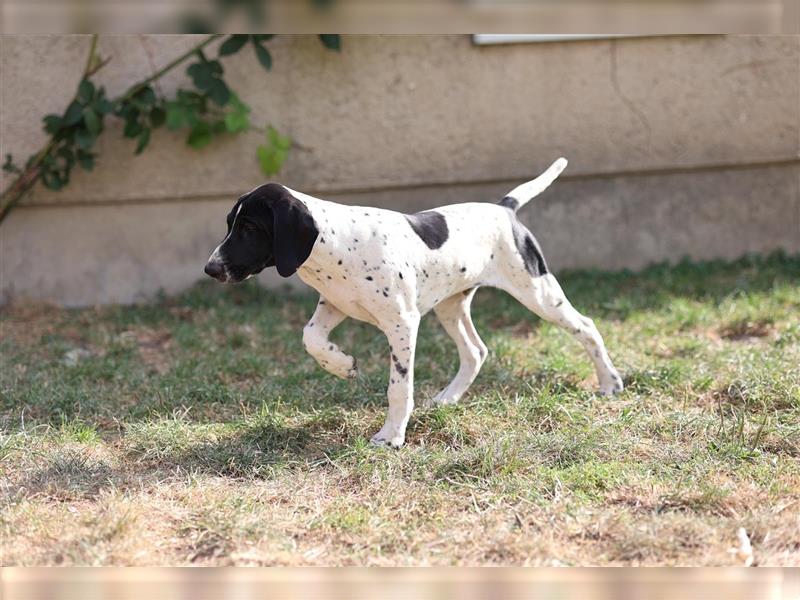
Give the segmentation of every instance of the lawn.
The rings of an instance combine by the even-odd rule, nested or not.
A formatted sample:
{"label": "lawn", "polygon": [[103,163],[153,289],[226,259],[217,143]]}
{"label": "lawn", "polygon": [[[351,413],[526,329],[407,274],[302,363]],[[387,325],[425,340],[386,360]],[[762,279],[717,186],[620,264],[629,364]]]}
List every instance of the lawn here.
{"label": "lawn", "polygon": [[[302,349],[301,329],[315,306],[314,296],[264,291],[252,283],[227,288],[210,282],[150,305],[71,310],[21,304],[3,308],[0,386],[0,562],[4,565],[407,565],[573,565],[606,564],[732,565],[740,562],[731,552],[739,526],[748,529],[758,565],[800,565],[800,257],[777,255],[734,262],[655,266],[641,273],[571,272],[559,277],[574,306],[594,319],[628,387],[613,399],[595,396],[592,366],[570,335],[536,318],[501,291],[479,290],[473,308],[476,325],[491,353],[466,399],[456,406],[415,410],[402,450],[375,449],[366,441],[383,423],[389,359],[386,340],[372,327],[347,320],[333,338],[358,359],[362,375],[354,382],[341,381],[323,371]],[[431,314],[422,322],[416,370],[416,400],[435,394],[457,370],[457,351]]]}

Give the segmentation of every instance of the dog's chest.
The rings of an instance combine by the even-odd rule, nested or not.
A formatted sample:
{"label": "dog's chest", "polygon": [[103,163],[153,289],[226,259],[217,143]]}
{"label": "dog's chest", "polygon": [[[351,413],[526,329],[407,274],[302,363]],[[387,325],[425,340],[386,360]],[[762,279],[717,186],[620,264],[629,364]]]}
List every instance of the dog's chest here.
{"label": "dog's chest", "polygon": [[393,215],[387,211],[349,207],[345,210],[325,206],[325,210],[314,215],[319,227],[319,235],[309,258],[298,271],[301,280],[312,287],[348,316],[372,323],[380,322],[387,304],[392,302],[411,282],[410,274],[412,270],[410,261],[404,261],[408,265],[404,281],[402,251],[398,249],[398,230],[406,223],[393,221]]}

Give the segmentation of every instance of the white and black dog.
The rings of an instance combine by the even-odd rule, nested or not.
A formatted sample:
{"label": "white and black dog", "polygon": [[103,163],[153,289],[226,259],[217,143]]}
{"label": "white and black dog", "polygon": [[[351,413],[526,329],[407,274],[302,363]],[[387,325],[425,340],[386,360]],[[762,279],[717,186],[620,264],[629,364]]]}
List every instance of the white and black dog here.
{"label": "white and black dog", "polygon": [[374,444],[401,447],[412,408],[415,347],[420,318],[432,309],[457,346],[461,365],[455,378],[431,402],[435,405],[456,403],[476,377],[488,351],[472,324],[470,306],[477,287],[492,286],[505,290],[537,315],[566,329],[584,346],[596,369],[601,393],[606,395],[621,391],[623,384],[592,321],[575,310],[547,266],[536,239],[516,217],[516,211],[548,187],[568,164],[561,157],[539,177],[514,189],[497,204],[479,203],[455,204],[410,215],[383,209],[342,205],[324,201],[274,183],[263,184],[240,197],[227,217],[228,233],[209,258],[204,272],[222,282],[239,282],[273,265],[284,278],[297,272],[300,279],[321,293],[318,306],[303,332],[304,347],[324,369],[341,378],[356,377],[356,360],[329,340],[330,332],[348,316],[373,324],[387,336],[390,347],[389,411],[384,426],[371,438]]}

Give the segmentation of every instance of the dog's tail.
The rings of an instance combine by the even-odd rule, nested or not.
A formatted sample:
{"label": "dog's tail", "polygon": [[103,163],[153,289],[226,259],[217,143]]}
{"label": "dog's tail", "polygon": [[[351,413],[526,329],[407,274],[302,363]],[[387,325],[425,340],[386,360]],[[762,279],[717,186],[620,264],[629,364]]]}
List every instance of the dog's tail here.
{"label": "dog's tail", "polygon": [[535,197],[547,189],[566,167],[569,161],[562,157],[556,160],[547,170],[534,180],[525,183],[518,186],[511,191],[498,203],[502,206],[509,208],[515,212]]}

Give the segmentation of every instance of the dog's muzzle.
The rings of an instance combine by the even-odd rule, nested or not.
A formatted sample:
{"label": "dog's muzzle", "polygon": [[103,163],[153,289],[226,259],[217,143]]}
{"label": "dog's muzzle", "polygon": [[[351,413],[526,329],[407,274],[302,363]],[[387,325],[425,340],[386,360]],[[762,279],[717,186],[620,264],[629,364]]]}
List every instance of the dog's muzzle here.
{"label": "dog's muzzle", "polygon": [[209,260],[204,269],[204,272],[209,276],[221,282],[225,282],[227,279],[227,274],[224,266],[220,261]]}

